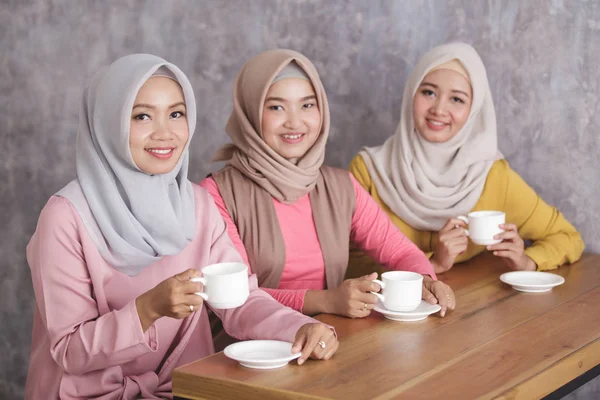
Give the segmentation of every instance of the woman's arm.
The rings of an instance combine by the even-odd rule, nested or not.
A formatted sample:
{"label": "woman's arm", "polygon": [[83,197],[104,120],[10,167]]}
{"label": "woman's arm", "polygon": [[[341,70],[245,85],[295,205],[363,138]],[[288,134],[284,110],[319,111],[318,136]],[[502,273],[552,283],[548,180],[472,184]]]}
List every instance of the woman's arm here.
{"label": "woman's arm", "polygon": [[[264,291],[259,289],[256,275],[250,275],[249,280],[250,294],[247,301],[242,306],[232,309],[213,309],[223,323],[223,327],[230,336],[240,339],[272,339],[293,342],[296,334],[300,327],[309,323],[318,323],[313,319],[303,315],[279,303]],[[239,260],[240,256],[231,241],[229,235],[229,231],[217,207],[213,204],[209,204],[207,211],[214,213],[213,224],[213,241],[210,251],[209,264]]]}
{"label": "woman's arm", "polygon": [[52,197],[40,215],[36,231],[27,248],[27,257],[31,272],[37,307],[47,332],[52,357],[59,367],[66,372],[73,375],[79,375],[126,363],[144,354],[154,351],[158,348],[158,340],[156,330],[152,326],[145,334],[142,330],[134,299],[122,308],[100,315],[79,237],[75,210],[67,199],[59,197]]}
{"label": "woman's arm", "polygon": [[[201,181],[199,185],[208,191],[212,198],[218,210],[226,225],[229,238],[243,259],[244,263],[249,266],[249,271],[252,272],[252,265],[250,265],[245,247],[238,231],[237,227],[229,214],[226,206],[216,183],[211,176]],[[272,296],[276,300],[282,304],[295,310],[310,315],[314,315],[313,313],[303,310],[305,306],[305,297],[307,290],[303,289],[297,290],[261,288],[266,292]]]}
{"label": "woman's arm", "polygon": [[381,264],[392,270],[403,270],[416,272],[436,278],[433,268],[426,255],[400,231],[360,184],[351,176],[355,191],[356,199],[356,209],[353,216],[351,240],[360,247],[370,256]]}
{"label": "woman's arm", "polygon": [[532,245],[525,249],[525,254],[535,262],[538,270],[552,270],[565,263],[572,263],[580,259],[584,247],[584,243],[580,235],[559,210],[545,203],[541,197],[514,171],[506,164],[507,181],[506,196],[504,204],[507,223],[513,223],[517,226],[519,235],[524,239],[533,241]]}

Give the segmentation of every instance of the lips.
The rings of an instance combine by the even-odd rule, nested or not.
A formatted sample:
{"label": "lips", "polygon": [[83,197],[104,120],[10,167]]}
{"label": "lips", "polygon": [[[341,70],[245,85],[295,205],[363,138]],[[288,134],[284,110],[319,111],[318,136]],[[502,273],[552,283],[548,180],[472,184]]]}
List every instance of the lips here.
{"label": "lips", "polygon": [[294,144],[299,143],[302,141],[306,134],[297,132],[292,132],[294,133],[288,133],[279,135],[282,140],[283,141],[290,144]]}
{"label": "lips", "polygon": [[428,128],[435,131],[439,131],[444,129],[448,127],[450,123],[447,123],[427,118],[426,121]]}
{"label": "lips", "polygon": [[173,154],[174,152],[174,148],[170,147],[166,148],[162,147],[164,148],[146,148],[145,151],[156,158],[163,160],[169,159]]}

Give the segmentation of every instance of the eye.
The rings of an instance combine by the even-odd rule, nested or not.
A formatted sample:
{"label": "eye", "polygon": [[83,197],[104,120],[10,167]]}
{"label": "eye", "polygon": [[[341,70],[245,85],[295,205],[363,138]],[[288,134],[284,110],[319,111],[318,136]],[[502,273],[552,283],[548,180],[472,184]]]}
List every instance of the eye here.
{"label": "eye", "polygon": [[138,120],[143,121],[151,119],[149,118],[151,117],[147,114],[141,113],[143,114],[139,114],[133,117],[134,120]]}
{"label": "eye", "polygon": [[177,119],[185,116],[185,113],[181,111],[176,111],[170,114],[170,118],[175,119]]}
{"label": "eye", "polygon": [[283,109],[283,107],[279,105],[271,105],[273,106],[269,106],[268,109],[274,111],[282,111]]}
{"label": "eye", "polygon": [[463,104],[466,102],[460,98],[455,96],[456,97],[452,97],[451,100],[455,103]]}
{"label": "eye", "polygon": [[432,90],[428,89],[424,89],[420,92],[425,96],[434,96],[435,94]]}
{"label": "eye", "polygon": [[316,105],[313,103],[307,103],[303,105],[304,110],[305,109],[308,109],[313,107]]}

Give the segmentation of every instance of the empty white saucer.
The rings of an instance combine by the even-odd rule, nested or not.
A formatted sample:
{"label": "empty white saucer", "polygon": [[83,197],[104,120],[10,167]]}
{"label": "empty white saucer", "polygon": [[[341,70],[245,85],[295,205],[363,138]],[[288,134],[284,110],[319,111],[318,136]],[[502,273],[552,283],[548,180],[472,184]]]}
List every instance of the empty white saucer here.
{"label": "empty white saucer", "polygon": [[502,274],[500,278],[501,281],[510,285],[516,290],[524,292],[530,292],[534,293],[550,291],[553,287],[563,284],[565,281],[564,277],[554,274],[545,272],[531,271],[515,271]]}
{"label": "empty white saucer", "polygon": [[441,310],[441,306],[438,304],[430,304],[425,301],[421,301],[420,305],[414,310],[410,311],[398,311],[388,310],[382,303],[378,303],[374,308],[374,310],[384,315],[384,317],[392,320],[405,322],[422,320],[426,318],[431,314],[435,313]]}
{"label": "empty white saucer", "polygon": [[279,368],[287,365],[289,361],[298,358],[301,354],[300,352],[293,354],[291,353],[292,343],[282,341],[270,340],[249,340],[231,344],[224,349],[224,354],[228,357],[237,361],[242,365],[249,368],[262,369],[268,369]]}

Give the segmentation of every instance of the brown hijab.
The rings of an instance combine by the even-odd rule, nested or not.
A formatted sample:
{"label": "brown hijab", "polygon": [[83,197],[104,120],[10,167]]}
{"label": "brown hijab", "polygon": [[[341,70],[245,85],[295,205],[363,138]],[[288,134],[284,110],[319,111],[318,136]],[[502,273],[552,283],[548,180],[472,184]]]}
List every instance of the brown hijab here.
{"label": "brown hijab", "polygon": [[[328,138],[330,122],[329,108],[324,88],[317,71],[312,63],[303,55],[292,50],[278,49],[264,52],[253,58],[244,65],[236,78],[234,85],[234,108],[225,128],[233,143],[225,146],[215,156],[215,161],[226,161],[266,191],[273,197],[284,203],[291,203],[308,193],[315,187],[319,174],[319,170],[324,161],[325,147]],[[261,130],[263,105],[268,91],[275,77],[293,61],[303,69],[312,83],[321,115],[321,124],[319,137],[306,154],[294,162],[279,155],[263,140]]]}
{"label": "brown hijab", "polygon": [[[355,195],[353,186],[347,171],[322,165],[329,131],[329,110],[326,95],[318,74],[312,63],[301,54],[290,50],[270,50],[260,54],[246,63],[236,78],[234,90],[234,109],[225,129],[234,143],[220,150],[215,159],[228,161],[228,166],[213,175],[230,216],[235,223],[248,255],[251,269],[257,274],[260,286],[272,288],[278,287],[285,263],[285,246],[272,198],[284,203],[292,203],[308,193],[326,270],[327,288],[336,288],[342,281],[347,267],[351,224],[355,206]],[[291,62],[296,62],[304,71],[312,83],[321,115],[320,134],[313,146],[300,158],[293,162],[279,155],[264,142],[261,132],[263,107],[266,95],[273,81]]]}

